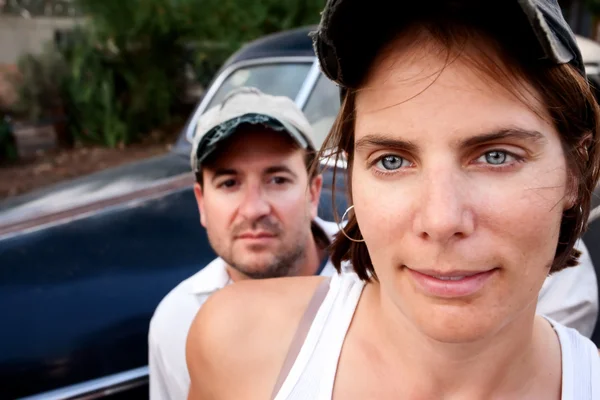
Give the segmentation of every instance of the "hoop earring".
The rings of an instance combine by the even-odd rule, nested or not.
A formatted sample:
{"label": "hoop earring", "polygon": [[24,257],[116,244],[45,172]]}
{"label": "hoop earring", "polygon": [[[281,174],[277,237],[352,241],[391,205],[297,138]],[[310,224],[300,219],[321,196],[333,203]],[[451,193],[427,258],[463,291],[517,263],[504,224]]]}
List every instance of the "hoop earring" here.
{"label": "hoop earring", "polygon": [[[350,237],[346,233],[340,223],[338,223],[338,227],[339,229],[346,238],[353,242],[360,243],[364,242],[365,241],[364,239],[360,240],[354,239]],[[342,216],[341,220],[342,222],[350,210],[354,208],[354,205],[350,205],[352,206],[348,207],[344,214]]]}

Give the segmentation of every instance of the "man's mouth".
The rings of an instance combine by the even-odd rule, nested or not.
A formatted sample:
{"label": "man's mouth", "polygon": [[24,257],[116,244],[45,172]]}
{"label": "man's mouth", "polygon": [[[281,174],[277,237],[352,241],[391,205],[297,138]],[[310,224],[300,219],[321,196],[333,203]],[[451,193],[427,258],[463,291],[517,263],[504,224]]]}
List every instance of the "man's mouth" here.
{"label": "man's mouth", "polygon": [[276,237],[276,235],[270,232],[248,232],[237,235],[238,240],[239,239],[248,239],[252,240],[263,239],[270,239]]}

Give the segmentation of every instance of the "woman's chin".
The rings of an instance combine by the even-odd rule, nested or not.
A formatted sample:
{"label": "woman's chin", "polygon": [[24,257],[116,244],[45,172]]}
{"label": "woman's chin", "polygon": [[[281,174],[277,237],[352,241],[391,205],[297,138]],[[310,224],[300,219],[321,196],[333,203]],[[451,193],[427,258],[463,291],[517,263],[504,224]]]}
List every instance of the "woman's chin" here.
{"label": "woman's chin", "polygon": [[498,315],[490,315],[490,310],[478,310],[473,307],[465,305],[459,306],[438,306],[428,312],[419,313],[413,321],[414,325],[426,336],[437,342],[452,344],[465,344],[477,342],[493,336],[499,332],[506,323],[505,319]]}

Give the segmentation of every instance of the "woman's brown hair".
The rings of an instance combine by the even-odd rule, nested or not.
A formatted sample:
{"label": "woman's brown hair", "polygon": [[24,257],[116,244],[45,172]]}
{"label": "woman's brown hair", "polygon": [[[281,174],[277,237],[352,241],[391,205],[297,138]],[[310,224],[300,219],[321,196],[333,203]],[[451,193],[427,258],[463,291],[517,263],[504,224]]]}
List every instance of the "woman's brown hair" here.
{"label": "woman's brown hair", "polygon": [[[567,163],[569,184],[574,201],[573,206],[564,212],[560,227],[559,240],[553,264],[550,269],[551,273],[577,264],[580,253],[574,247],[577,240],[585,230],[590,208],[592,193],[599,179],[600,153],[597,145],[599,136],[600,111],[592,89],[585,78],[571,64],[552,65],[539,61],[527,61],[517,41],[507,46],[496,32],[491,32],[481,24],[455,20],[445,17],[417,22],[404,28],[401,34],[410,36],[412,43],[421,39],[432,40],[448,53],[447,62],[465,55],[461,52],[469,41],[482,40],[492,44],[498,54],[490,55],[481,50],[477,57],[466,57],[480,76],[503,84],[511,94],[526,102],[523,90],[537,98],[545,110],[533,110],[550,117],[559,133]],[[348,197],[352,205],[352,169],[354,154],[355,99],[361,85],[355,88],[347,88],[337,118],[321,149],[320,158],[334,158],[337,163],[345,154],[347,163],[347,183]],[[340,232],[331,245],[331,260],[339,271],[343,261],[349,261],[361,280],[377,279],[365,242],[353,242]],[[362,236],[354,214],[350,213],[347,224],[342,228],[349,237],[361,240]],[[523,88],[523,81],[528,82],[535,93]],[[529,99],[527,105],[534,108]]]}

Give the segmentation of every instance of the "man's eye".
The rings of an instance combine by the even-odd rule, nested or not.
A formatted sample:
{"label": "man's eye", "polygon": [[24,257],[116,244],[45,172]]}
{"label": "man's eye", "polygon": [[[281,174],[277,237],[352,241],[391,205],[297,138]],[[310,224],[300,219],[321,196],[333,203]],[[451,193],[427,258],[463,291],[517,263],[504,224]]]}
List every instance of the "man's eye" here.
{"label": "man's eye", "polygon": [[222,182],[217,187],[230,188],[235,186],[237,182],[233,179],[229,179]]}
{"label": "man's eye", "polygon": [[277,177],[272,177],[271,181],[277,185],[281,185],[288,182],[288,179],[284,177],[275,176]]}

